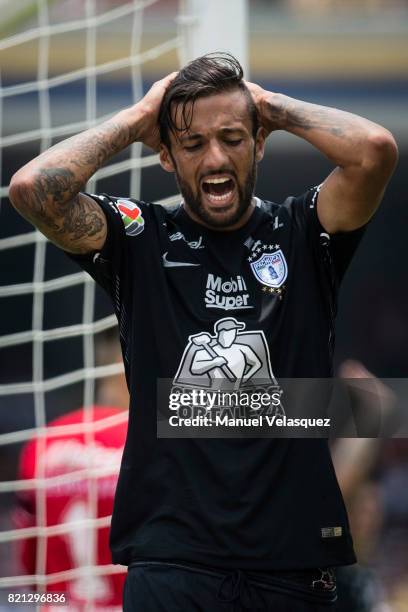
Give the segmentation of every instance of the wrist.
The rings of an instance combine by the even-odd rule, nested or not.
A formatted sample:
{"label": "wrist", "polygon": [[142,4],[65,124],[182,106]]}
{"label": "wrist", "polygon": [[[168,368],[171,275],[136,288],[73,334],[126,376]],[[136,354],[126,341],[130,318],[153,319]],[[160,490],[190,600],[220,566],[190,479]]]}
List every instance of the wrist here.
{"label": "wrist", "polygon": [[140,102],[132,106],[122,110],[113,118],[128,131],[129,137],[129,144],[134,142],[143,140],[143,127],[147,126],[149,114],[149,109],[143,104]]}
{"label": "wrist", "polygon": [[285,130],[287,126],[287,110],[289,98],[283,94],[270,92],[266,92],[262,102],[263,106],[263,116],[266,117],[270,131]]}

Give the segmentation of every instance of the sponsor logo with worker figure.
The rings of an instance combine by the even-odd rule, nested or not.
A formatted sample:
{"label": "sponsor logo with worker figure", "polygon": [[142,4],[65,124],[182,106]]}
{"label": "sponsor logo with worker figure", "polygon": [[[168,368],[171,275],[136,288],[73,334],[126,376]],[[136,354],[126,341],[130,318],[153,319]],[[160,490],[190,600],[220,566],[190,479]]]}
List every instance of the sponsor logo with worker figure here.
{"label": "sponsor logo with worker figure", "polygon": [[260,381],[268,384],[277,385],[271,366],[268,346],[263,330],[246,331],[246,324],[232,317],[226,317],[214,322],[214,333],[202,332],[190,336],[173,383],[187,387],[211,388],[219,388],[227,383],[233,388],[243,388],[255,385]]}

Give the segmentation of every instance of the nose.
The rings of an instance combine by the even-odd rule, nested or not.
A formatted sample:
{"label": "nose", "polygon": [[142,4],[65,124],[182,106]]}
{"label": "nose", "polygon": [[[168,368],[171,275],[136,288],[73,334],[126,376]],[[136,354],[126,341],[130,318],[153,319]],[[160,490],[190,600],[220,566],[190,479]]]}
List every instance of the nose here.
{"label": "nose", "polygon": [[222,145],[216,139],[211,140],[207,149],[205,159],[205,167],[206,171],[219,171],[223,168],[228,166],[228,157]]}

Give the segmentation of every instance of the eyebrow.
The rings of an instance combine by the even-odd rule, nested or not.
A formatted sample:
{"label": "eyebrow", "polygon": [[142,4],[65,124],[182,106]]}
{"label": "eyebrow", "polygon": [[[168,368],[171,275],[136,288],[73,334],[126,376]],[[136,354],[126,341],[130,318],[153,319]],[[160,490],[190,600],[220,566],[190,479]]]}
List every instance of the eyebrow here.
{"label": "eyebrow", "polygon": [[226,128],[221,128],[221,130],[219,130],[225,134],[229,134],[234,133],[244,134],[245,132],[242,128],[236,127],[232,128],[224,127]]}
{"label": "eyebrow", "polygon": [[[220,129],[220,133],[221,132],[226,135],[237,134],[244,134],[245,132],[242,128],[236,127],[232,128],[228,127],[225,127]],[[202,134],[198,133],[192,133],[194,134],[190,134],[183,136],[182,135],[179,139],[181,143],[192,140],[196,140],[202,138]]]}
{"label": "eyebrow", "polygon": [[179,139],[182,143],[186,141],[193,140],[195,140],[202,137],[202,135],[198,133],[192,133],[194,134],[190,134],[183,136],[182,135]]}

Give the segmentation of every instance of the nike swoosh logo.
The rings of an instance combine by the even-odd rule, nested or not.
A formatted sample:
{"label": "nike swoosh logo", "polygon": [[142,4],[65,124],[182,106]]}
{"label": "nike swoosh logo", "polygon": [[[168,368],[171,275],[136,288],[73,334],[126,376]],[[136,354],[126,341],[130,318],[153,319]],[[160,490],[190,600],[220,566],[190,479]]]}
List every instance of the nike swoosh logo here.
{"label": "nike swoosh logo", "polygon": [[162,255],[163,265],[165,267],[194,267],[202,265],[200,264],[185,262],[181,262],[171,261],[167,259],[168,252],[167,252]]}

